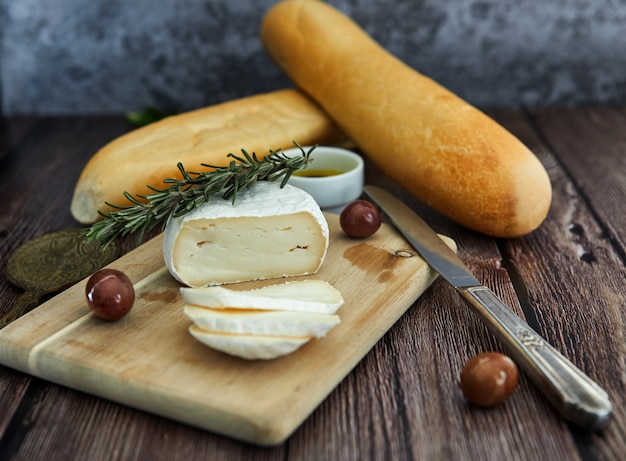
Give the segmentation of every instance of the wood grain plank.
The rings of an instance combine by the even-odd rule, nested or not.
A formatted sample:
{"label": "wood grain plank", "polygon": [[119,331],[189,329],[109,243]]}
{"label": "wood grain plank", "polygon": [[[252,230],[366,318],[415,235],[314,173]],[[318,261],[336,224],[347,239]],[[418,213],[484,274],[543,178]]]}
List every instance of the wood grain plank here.
{"label": "wood grain plank", "polygon": [[582,195],[598,218],[607,235],[602,237],[618,241],[622,255],[626,255],[626,237],[623,231],[626,227],[626,215],[623,210],[626,198],[626,109],[613,107],[571,109],[567,111],[541,110],[533,114],[536,124],[555,153],[556,157],[572,180],[576,192]]}
{"label": "wood grain plank", "polygon": [[[626,453],[626,410],[623,397],[626,393],[626,365],[623,360],[626,355],[626,291],[623,286],[626,275],[621,247],[602,230],[619,222],[623,217],[612,217],[610,200],[604,200],[589,188],[588,178],[595,176],[596,164],[606,171],[622,168],[623,156],[614,152],[595,156],[594,164],[585,164],[589,175],[583,179],[582,169],[574,178],[567,172],[579,168],[583,157],[603,145],[619,146],[623,141],[623,131],[608,131],[597,128],[606,125],[600,121],[602,110],[554,111],[551,116],[541,115],[541,121],[550,118],[552,122],[539,123],[540,133],[517,122],[508,124],[519,137],[537,153],[548,169],[553,186],[553,202],[548,218],[538,231],[521,240],[503,242],[503,248],[509,260],[510,267],[523,284],[526,307],[534,316],[542,334],[568,358],[605,388],[613,402],[614,412],[610,426],[601,434],[578,437],[580,449],[586,453],[595,453],[602,459],[616,459],[617,453]],[[626,192],[626,182],[620,182],[612,175],[613,187],[622,194]],[[613,111],[607,111],[607,126],[612,124]],[[591,196],[589,201],[577,193],[583,189]],[[542,139],[551,139],[552,151]],[[577,165],[566,171],[560,165]]]}
{"label": "wood grain plank", "polygon": [[30,378],[5,367],[0,367],[0,401],[0,437],[2,437],[6,432],[11,420],[16,414],[19,404],[23,397],[30,381]]}
{"label": "wood grain plank", "polygon": [[[3,213],[12,207],[12,202],[6,191],[18,191],[18,187],[11,187],[11,179],[6,177],[14,160],[8,157],[15,157],[13,146],[21,143],[25,137],[32,133],[39,119],[35,117],[22,117],[18,119],[0,119],[0,197],[4,204],[0,213],[0,268],[4,268],[9,252],[9,246],[13,233],[2,219]],[[0,368],[0,436],[5,434],[10,422],[18,408],[20,402],[25,394],[31,378],[6,368]],[[13,301],[5,294],[13,290],[19,292],[2,276],[0,280],[0,313]]]}
{"label": "wood grain plank", "polygon": [[24,418],[29,421],[27,433],[16,455],[17,459],[51,459],[108,461],[116,459],[122,460],[169,459],[257,459],[275,461],[284,459],[283,448],[264,448],[242,443],[120,405],[113,404],[105,400],[49,384],[40,394],[40,398],[33,402],[31,410]]}

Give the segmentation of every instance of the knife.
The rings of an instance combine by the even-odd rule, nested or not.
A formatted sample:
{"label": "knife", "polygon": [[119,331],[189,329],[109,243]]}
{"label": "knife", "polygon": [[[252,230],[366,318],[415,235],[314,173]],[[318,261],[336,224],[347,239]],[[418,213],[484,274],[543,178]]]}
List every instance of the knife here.
{"label": "knife", "polygon": [[553,405],[563,418],[586,430],[595,431],[604,429],[610,421],[612,406],[606,392],[548,343],[516,315],[488,288],[480,283],[458,257],[414,211],[400,200],[384,190],[373,186],[365,186],[365,193],[389,218],[392,223],[427,263],[455,288],[462,298],[485,323],[490,330],[509,351],[512,356]]}

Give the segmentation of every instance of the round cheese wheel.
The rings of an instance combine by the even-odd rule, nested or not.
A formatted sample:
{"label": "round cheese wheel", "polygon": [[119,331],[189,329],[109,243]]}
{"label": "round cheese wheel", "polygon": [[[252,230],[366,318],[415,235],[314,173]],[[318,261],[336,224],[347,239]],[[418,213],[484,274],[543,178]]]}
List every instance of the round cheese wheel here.
{"label": "round cheese wheel", "polygon": [[213,196],[210,201],[181,217],[169,219],[164,232],[163,253],[165,263],[172,276],[185,285],[199,287],[317,273],[326,255],[329,241],[328,225],[320,208],[311,195],[289,184],[281,188],[278,182],[259,181],[250,188],[237,194],[235,203],[220,196]]}

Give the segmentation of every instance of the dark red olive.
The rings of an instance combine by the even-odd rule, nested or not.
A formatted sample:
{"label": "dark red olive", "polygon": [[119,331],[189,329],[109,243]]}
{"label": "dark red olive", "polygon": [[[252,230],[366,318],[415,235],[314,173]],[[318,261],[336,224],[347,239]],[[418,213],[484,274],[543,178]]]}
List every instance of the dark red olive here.
{"label": "dark red olive", "polygon": [[340,225],[344,232],[351,237],[356,238],[363,238],[368,237],[375,233],[380,228],[381,222],[381,215],[375,206],[367,200],[356,200],[345,207],[340,214]]}
{"label": "dark red olive", "polygon": [[517,366],[508,356],[495,352],[486,352],[477,355],[467,362],[462,371],[460,376],[462,392],[467,400],[475,405],[487,407],[501,403],[509,397],[515,390],[518,380],[518,373]]}
{"label": "dark red olive", "polygon": [[135,297],[134,287],[128,276],[119,270],[111,269],[102,269],[93,274],[88,281],[86,287],[86,294],[88,305],[96,316],[105,320],[116,320],[127,314],[131,309],[134,303]]}

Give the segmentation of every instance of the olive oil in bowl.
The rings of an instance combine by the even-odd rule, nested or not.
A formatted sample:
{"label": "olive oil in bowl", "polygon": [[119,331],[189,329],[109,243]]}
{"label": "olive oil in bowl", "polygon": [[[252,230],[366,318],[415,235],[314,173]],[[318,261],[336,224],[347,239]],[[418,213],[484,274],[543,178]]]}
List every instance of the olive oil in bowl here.
{"label": "olive oil in bowl", "polygon": [[331,169],[305,169],[303,170],[299,170],[293,173],[294,175],[304,177],[319,178],[323,177],[334,176],[344,173],[346,171]]}
{"label": "olive oil in bowl", "polygon": [[[364,178],[364,166],[362,158],[359,154],[345,149],[328,146],[317,146],[311,153],[310,162],[307,167],[294,172],[288,180],[289,184],[300,188],[312,195],[320,207],[325,211],[338,214],[347,204],[356,199],[362,194]],[[285,155],[302,155],[300,148],[284,151]]]}

